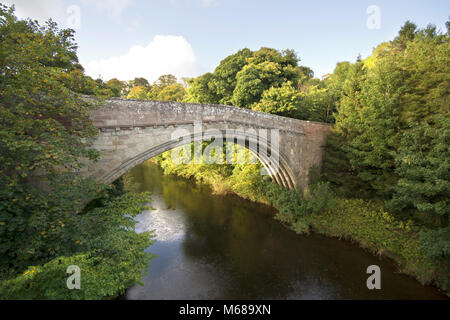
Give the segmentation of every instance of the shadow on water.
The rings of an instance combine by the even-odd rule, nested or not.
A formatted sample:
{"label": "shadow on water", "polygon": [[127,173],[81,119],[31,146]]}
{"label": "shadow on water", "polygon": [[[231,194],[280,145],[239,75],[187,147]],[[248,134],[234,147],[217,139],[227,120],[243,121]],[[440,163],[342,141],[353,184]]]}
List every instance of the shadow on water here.
{"label": "shadow on water", "polygon": [[[176,177],[163,175],[160,168],[148,162],[133,169],[131,173],[136,181],[140,183],[142,191],[151,191],[155,210],[142,213],[138,218],[137,231],[156,230],[157,242],[147,250],[159,256],[152,260],[148,273],[143,279],[144,286],[137,285],[127,290],[124,299],[438,299],[443,298],[435,288],[422,286],[415,280],[400,274],[392,262],[379,259],[350,243],[316,235],[300,236],[289,230],[273,219],[274,208],[244,200],[234,195],[218,196],[212,195],[209,187]],[[375,264],[381,267],[382,290],[367,290],[367,267]]]}

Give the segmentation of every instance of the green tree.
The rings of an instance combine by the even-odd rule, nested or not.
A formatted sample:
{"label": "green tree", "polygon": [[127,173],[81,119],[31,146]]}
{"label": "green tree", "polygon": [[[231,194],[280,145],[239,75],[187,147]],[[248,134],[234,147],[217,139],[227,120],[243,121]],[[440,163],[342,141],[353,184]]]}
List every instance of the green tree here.
{"label": "green tree", "polygon": [[335,132],[346,140],[343,149],[347,153],[350,163],[362,180],[366,182],[368,187],[381,197],[389,198],[391,194],[391,187],[396,184],[395,164],[393,154],[398,146],[401,134],[408,129],[409,123],[422,119],[430,119],[436,114],[448,114],[448,104],[447,99],[449,91],[448,71],[449,67],[449,44],[446,36],[437,34],[434,28],[430,26],[423,30],[414,31],[414,36],[411,35],[414,28],[408,22],[401,32],[402,45],[397,45],[397,39],[390,44],[384,44],[376,49],[372,59],[356,63],[351,69],[344,86],[344,94],[336,116]]}
{"label": "green tree", "polygon": [[131,88],[127,97],[129,99],[134,99],[143,100],[148,99],[148,96],[149,90],[147,87],[143,86],[135,86]]}
{"label": "green tree", "polygon": [[153,86],[157,86],[163,88],[168,86],[173,85],[177,83],[177,79],[174,75],[170,74],[166,75],[163,75],[158,78],[153,85]]}
{"label": "green tree", "polygon": [[397,45],[405,47],[407,42],[414,40],[415,37],[417,33],[417,25],[409,20],[405,22],[405,23],[400,30],[398,36],[394,39],[393,43]]}
{"label": "green tree", "polygon": [[263,92],[273,87],[281,87],[283,83],[290,81],[293,86],[297,87],[300,79],[300,71],[298,67],[298,59],[292,51],[286,51],[281,53],[276,50],[268,48],[262,48],[253,54],[248,60],[248,64],[244,66],[242,70],[237,73],[236,78],[236,86],[233,92],[232,104],[239,107],[251,108],[252,105],[260,100]]}
{"label": "green tree", "polygon": [[[134,231],[135,222],[134,217],[145,209],[145,205],[148,201],[148,194],[127,194],[113,199],[104,198],[101,205],[77,217],[72,217],[73,221],[62,223],[58,226],[64,229],[63,236],[55,237],[51,232],[47,232],[47,238],[53,237],[53,241],[49,241],[52,250],[60,250],[58,246],[68,247],[68,243],[72,243],[75,248],[40,265],[29,266],[23,273],[11,279],[0,282],[0,299],[97,299],[114,298],[136,283],[141,283],[142,270],[146,270],[150,261],[153,256],[145,251],[151,243],[152,234],[147,232],[138,234]],[[67,290],[66,284],[67,276],[66,270],[69,265],[75,265],[81,268],[81,290]]]}
{"label": "green tree", "polygon": [[[131,228],[132,220],[119,220],[118,213],[129,212],[134,214],[147,196],[127,196],[110,203],[109,188],[98,184],[90,179],[84,179],[79,172],[87,160],[95,161],[99,153],[92,148],[92,143],[98,132],[89,118],[90,112],[98,102],[94,99],[90,102],[77,92],[84,92],[86,82],[89,90],[104,84],[83,77],[82,70],[78,64],[72,30],[61,30],[51,21],[41,27],[36,21],[16,19],[12,8],[1,5],[0,10],[0,146],[0,279],[11,279],[21,274],[30,266],[42,266],[59,257],[69,258],[81,254],[98,257],[102,255],[106,260],[97,260],[97,264],[109,261],[109,266],[113,272],[115,255],[108,249],[117,250],[121,239],[130,253],[128,263],[130,274],[127,280],[140,277],[144,261],[149,261],[140,249],[144,243],[151,244],[149,234],[138,237]],[[116,271],[122,273],[128,266],[116,265]],[[2,294],[9,296],[3,289],[12,287],[2,282]],[[90,201],[90,206],[85,206],[92,198],[99,198],[95,203]],[[101,287],[108,284],[99,282],[96,286]],[[44,290],[42,281],[38,290]],[[119,291],[120,287],[107,289]],[[48,273],[47,280],[53,276]],[[99,225],[103,223],[106,229]]]}
{"label": "green tree", "polygon": [[357,169],[350,163],[349,156],[344,150],[344,146],[346,142],[345,138],[343,136],[336,134],[328,136],[327,140],[326,151],[323,164],[321,180],[322,180],[330,183],[332,188],[341,196],[348,198],[370,198],[374,196],[369,191],[366,184],[358,175]]}
{"label": "green tree", "polygon": [[187,82],[188,86],[186,90],[187,94],[185,98],[185,102],[194,103],[207,103],[218,104],[220,100],[219,96],[218,96],[213,88],[212,83],[214,79],[214,75],[211,73],[207,73],[194,79],[188,79]]}
{"label": "green tree", "polygon": [[220,62],[219,66],[215,69],[214,74],[211,80],[211,89],[218,98],[217,103],[228,105],[232,104],[233,92],[236,86],[236,76],[239,71],[248,63],[247,60],[249,58],[253,55],[252,51],[246,48],[241,50],[234,54],[229,56]]}
{"label": "green tree", "polygon": [[300,119],[309,119],[309,110],[305,109],[302,109],[302,103],[304,106],[304,96],[293,86],[291,82],[286,82],[280,87],[272,87],[269,89],[264,91],[262,95],[261,100],[253,105],[252,108],[254,110],[283,116],[299,118]]}
{"label": "green tree", "polygon": [[302,104],[302,109],[308,110],[308,112],[304,114],[299,114],[296,118],[307,120],[322,122],[326,122],[328,123],[333,122],[333,114],[336,110],[336,105],[337,103],[336,98],[333,94],[333,90],[332,86],[328,87],[321,88],[320,85],[316,85],[310,87],[305,96],[305,98]]}
{"label": "green tree", "polygon": [[430,220],[437,220],[439,224],[444,226],[448,225],[450,214],[450,202],[448,196],[450,190],[450,119],[441,116],[436,118],[432,124],[423,121],[412,125],[410,129],[406,131],[402,134],[400,145],[395,155],[396,169],[399,179],[394,188],[393,198],[390,202],[390,206],[393,210],[402,211],[409,209],[414,209],[427,214]]}
{"label": "green tree", "polygon": [[131,88],[136,86],[140,86],[145,87],[150,90],[151,86],[147,79],[140,77],[136,77],[135,79],[130,81],[129,84],[129,85]]}
{"label": "green tree", "polygon": [[185,97],[186,91],[183,85],[178,83],[176,83],[163,87],[157,96],[157,100],[164,101],[176,101],[180,102],[183,101],[184,97]]}
{"label": "green tree", "polygon": [[219,65],[213,73],[208,73],[197,78],[188,80],[187,94],[185,101],[189,102],[230,104],[239,107],[250,108],[261,100],[263,92],[272,88],[279,88],[289,81],[294,88],[298,88],[300,83],[304,83],[311,80],[313,74],[312,69],[298,65],[299,59],[293,50],[286,50],[281,52],[270,48],[262,48],[257,51],[252,51],[248,49],[243,49],[221,61]]}
{"label": "green tree", "polygon": [[127,88],[127,83],[123,81],[118,80],[117,78],[113,78],[106,82],[106,85],[110,87],[112,90],[114,94],[114,96],[118,97],[124,95],[128,95]]}
{"label": "green tree", "polygon": [[147,99],[165,101],[182,101],[184,98],[186,93],[185,89],[183,85],[177,82],[177,78],[173,75],[169,74],[170,75],[163,75],[158,78],[153,84],[151,88],[147,94]]}

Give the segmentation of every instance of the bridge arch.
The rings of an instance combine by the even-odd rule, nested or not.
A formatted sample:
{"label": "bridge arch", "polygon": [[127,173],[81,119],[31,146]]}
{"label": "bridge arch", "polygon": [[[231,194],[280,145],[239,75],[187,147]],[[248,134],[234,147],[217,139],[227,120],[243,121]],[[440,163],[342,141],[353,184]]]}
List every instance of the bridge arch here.
{"label": "bridge arch", "polygon": [[[233,129],[237,145],[245,142],[243,146],[250,150],[261,162],[275,182],[286,188],[307,188],[309,171],[314,166],[320,166],[323,158],[327,135],[332,132],[329,124],[292,119],[231,106],[138,100],[116,99],[107,100],[101,107],[91,112],[91,119],[100,132],[94,146],[100,153],[100,160],[96,162],[89,162],[83,173],[101,182],[110,183],[141,163],[164,152],[186,144],[183,138],[173,139],[171,133],[177,129],[185,129],[189,133],[191,142],[197,141],[201,138],[195,134],[195,124],[201,122],[203,129],[203,140],[209,140],[207,135],[209,128],[221,131],[224,139],[228,138],[228,130]],[[251,134],[247,129],[262,130],[274,130],[279,130],[278,149],[271,148],[271,141]],[[266,156],[256,150],[254,146],[278,153],[273,155],[279,159],[278,169],[271,161],[273,157]]]}
{"label": "bridge arch", "polygon": [[[225,130],[223,134],[224,139],[229,138],[238,138],[234,142],[239,145],[246,148],[255,155],[267,171],[274,182],[288,189],[295,188],[295,179],[294,181],[292,170],[289,166],[287,158],[284,154],[280,153],[277,155],[271,154],[280,160],[278,164],[273,164],[271,160],[267,155],[257,152],[263,148],[270,151],[270,142],[260,137],[247,133],[249,132],[234,131],[234,134],[230,137]],[[133,168],[144,162],[165,152],[186,145],[186,141],[194,142],[201,141],[209,141],[211,137],[206,131],[202,136],[191,134],[188,136],[183,136],[175,139],[171,139],[158,145],[153,146],[146,150],[124,161],[110,171],[101,176],[96,180],[107,184],[111,183]]]}

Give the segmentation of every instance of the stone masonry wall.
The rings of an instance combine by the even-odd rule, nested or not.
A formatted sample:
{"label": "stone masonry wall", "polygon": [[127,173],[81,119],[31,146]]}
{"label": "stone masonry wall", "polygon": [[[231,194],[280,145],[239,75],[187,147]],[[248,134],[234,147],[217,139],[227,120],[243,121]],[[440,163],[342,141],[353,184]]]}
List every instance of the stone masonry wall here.
{"label": "stone masonry wall", "polygon": [[94,145],[101,153],[101,160],[96,163],[89,163],[86,174],[106,183],[110,183],[135,166],[157,154],[177,146],[177,142],[171,139],[172,131],[181,127],[193,133],[194,122],[202,122],[204,131],[210,128],[222,130],[239,128],[254,129],[279,129],[280,156],[284,159],[282,171],[277,182],[288,187],[293,187],[280,182],[288,180],[290,175],[296,187],[304,188],[307,186],[309,169],[314,165],[321,165],[323,159],[326,136],[331,133],[331,126],[327,124],[293,119],[267,114],[246,109],[219,105],[118,99],[107,100],[103,106],[92,112],[91,117],[95,126],[99,128],[100,134]]}

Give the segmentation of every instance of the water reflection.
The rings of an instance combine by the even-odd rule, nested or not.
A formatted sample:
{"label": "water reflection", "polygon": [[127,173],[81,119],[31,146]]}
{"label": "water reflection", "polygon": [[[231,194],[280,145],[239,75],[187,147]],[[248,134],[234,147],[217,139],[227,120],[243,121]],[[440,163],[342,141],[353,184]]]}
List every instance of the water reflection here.
{"label": "water reflection", "polygon": [[[414,280],[399,274],[390,262],[381,261],[353,245],[348,243],[315,235],[309,236],[299,236],[285,228],[272,218],[274,212],[272,208],[246,201],[235,196],[213,196],[208,188],[183,179],[163,175],[157,166],[148,162],[133,169],[132,174],[143,190],[152,191],[154,211],[146,211],[138,217],[137,231],[155,230],[157,242],[147,250],[159,256],[151,261],[149,272],[143,279],[145,286],[134,286],[128,290],[125,297],[129,299],[368,299],[424,299],[443,298],[432,288],[422,286]],[[382,290],[371,291],[366,288],[366,267],[373,264],[380,265],[382,272]]]}

